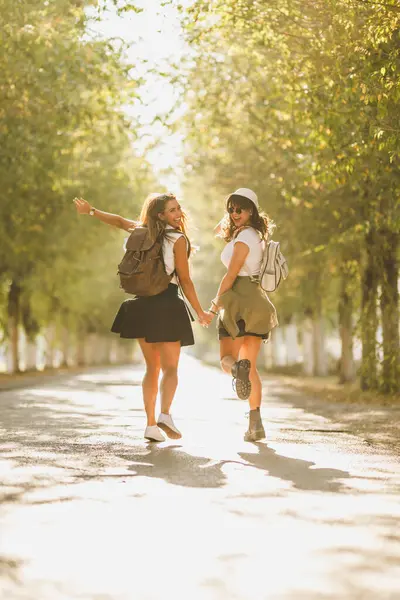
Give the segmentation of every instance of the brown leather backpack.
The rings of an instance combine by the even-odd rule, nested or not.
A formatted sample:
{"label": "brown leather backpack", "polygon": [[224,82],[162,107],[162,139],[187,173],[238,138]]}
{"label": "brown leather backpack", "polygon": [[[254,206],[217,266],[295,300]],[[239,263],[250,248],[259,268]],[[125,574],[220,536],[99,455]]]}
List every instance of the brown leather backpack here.
{"label": "brown leather backpack", "polygon": [[[126,252],[121,262],[118,266],[118,274],[120,278],[120,287],[127,293],[139,296],[153,296],[160,293],[166,289],[171,281],[173,274],[169,275],[166,272],[163,257],[162,247],[163,243],[163,235],[154,241],[150,239],[149,232],[147,227],[136,227],[132,232],[129,237],[126,244]],[[173,233],[183,233],[173,229],[166,231]]]}

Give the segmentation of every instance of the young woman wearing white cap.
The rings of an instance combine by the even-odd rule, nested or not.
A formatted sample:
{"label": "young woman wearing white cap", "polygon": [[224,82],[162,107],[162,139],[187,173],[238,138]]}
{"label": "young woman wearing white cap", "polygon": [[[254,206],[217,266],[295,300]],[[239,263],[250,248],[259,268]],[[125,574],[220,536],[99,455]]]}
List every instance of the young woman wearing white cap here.
{"label": "young woman wearing white cap", "polygon": [[272,223],[266,214],[259,211],[257,195],[249,188],[239,188],[226,199],[226,214],[216,229],[218,235],[224,239],[227,243],[221,255],[221,259],[227,270],[220,283],[216,297],[212,300],[209,312],[219,317],[217,323],[220,346],[221,367],[227,373],[232,375],[235,389],[239,398],[248,399],[250,407],[248,430],[243,438],[247,441],[256,441],[265,437],[265,433],[260,414],[262,386],[256,364],[262,341],[268,339],[271,331],[278,323],[275,308],[258,284],[264,245],[272,228]]}

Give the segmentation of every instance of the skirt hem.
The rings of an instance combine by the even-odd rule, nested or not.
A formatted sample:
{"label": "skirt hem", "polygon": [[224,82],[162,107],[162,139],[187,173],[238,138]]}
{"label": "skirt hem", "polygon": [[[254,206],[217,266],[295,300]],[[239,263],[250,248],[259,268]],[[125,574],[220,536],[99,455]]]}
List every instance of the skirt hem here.
{"label": "skirt hem", "polygon": [[148,343],[180,342],[182,346],[194,345],[194,340],[192,328],[183,300],[178,295],[178,286],[170,284],[167,290],[155,296],[131,298],[123,302],[115,318],[111,329],[113,333],[119,334],[122,339],[144,339]]}

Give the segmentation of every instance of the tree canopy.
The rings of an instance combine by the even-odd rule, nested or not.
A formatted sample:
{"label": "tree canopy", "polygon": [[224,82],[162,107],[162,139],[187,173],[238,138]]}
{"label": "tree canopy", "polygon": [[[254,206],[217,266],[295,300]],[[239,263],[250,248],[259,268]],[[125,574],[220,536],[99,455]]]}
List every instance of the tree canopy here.
{"label": "tree canopy", "polygon": [[[305,313],[332,315],[339,300],[340,280],[344,280],[346,293],[351,293],[366,349],[362,367],[366,386],[377,386],[376,369],[381,373],[381,385],[398,390],[398,320],[392,318],[398,307],[397,268],[400,217],[399,208],[399,174],[400,8],[395,0],[379,3],[354,0],[286,0],[282,2],[249,0],[197,2],[186,11],[185,30],[192,52],[185,79],[188,110],[185,126],[188,186],[193,178],[206,180],[220,197],[241,186],[252,187],[258,192],[262,205],[277,223],[276,237],[281,239],[292,268],[290,278],[276,297],[282,319],[302,318]],[[370,332],[371,312],[376,315],[378,291],[380,295],[385,358],[383,371],[377,364],[376,322]]]}
{"label": "tree canopy", "polygon": [[[2,286],[2,319],[5,331],[10,316],[23,317],[26,330],[33,335],[44,325],[60,314],[67,323],[102,330],[120,298],[116,277],[110,268],[112,261],[117,265],[123,252],[121,236],[100,232],[89,219],[78,218],[71,199],[78,194],[111,212],[119,212],[134,217],[154,180],[150,166],[143,157],[135,156],[132,145],[136,135],[136,123],[126,115],[125,107],[137,97],[139,82],[134,79],[133,66],[127,63],[122,45],[118,49],[108,41],[90,35],[89,2],[58,0],[54,2],[25,2],[4,0],[0,17],[3,55],[0,70],[0,175],[2,182],[0,193],[1,232],[0,275]],[[18,292],[11,303],[6,300],[10,288]]]}

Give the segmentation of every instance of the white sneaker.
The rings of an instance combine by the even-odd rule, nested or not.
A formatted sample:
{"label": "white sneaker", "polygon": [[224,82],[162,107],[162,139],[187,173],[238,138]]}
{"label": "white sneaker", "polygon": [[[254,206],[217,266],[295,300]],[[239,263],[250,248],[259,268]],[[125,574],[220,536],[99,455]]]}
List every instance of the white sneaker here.
{"label": "white sneaker", "polygon": [[150,441],[161,442],[165,441],[165,437],[159,429],[157,425],[153,425],[155,426],[147,426],[145,430],[144,437]]}
{"label": "white sneaker", "polygon": [[171,416],[163,413],[160,413],[157,424],[159,428],[165,432],[169,438],[174,439],[179,439],[183,436],[175,425]]}

